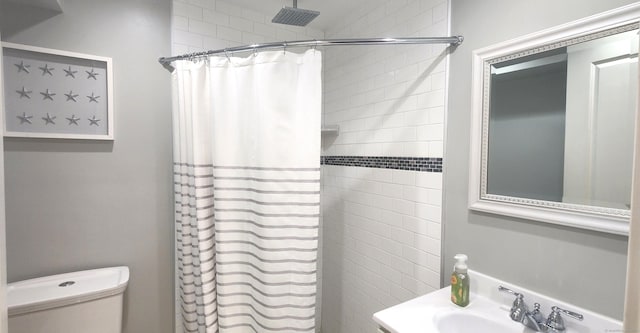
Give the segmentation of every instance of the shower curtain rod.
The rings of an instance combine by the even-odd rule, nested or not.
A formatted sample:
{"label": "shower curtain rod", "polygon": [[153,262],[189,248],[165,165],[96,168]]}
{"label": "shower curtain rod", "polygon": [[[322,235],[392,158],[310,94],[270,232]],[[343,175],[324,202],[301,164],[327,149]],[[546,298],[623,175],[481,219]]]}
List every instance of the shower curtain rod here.
{"label": "shower curtain rod", "polygon": [[192,53],[169,57],[162,57],[157,60],[165,67],[171,67],[171,62],[178,60],[193,59],[220,54],[228,55],[239,52],[254,51],[268,49],[275,49],[293,47],[308,47],[331,46],[354,45],[382,45],[405,44],[451,44],[455,46],[461,44],[463,40],[463,36],[454,36],[450,37],[414,37],[392,38],[372,38],[350,39],[307,40],[275,42],[259,44],[253,44],[216,50],[212,50]]}

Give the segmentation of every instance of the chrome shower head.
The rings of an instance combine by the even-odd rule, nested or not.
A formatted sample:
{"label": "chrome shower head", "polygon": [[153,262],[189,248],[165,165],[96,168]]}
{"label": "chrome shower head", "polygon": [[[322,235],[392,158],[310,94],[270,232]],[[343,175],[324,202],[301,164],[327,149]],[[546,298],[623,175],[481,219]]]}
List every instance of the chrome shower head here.
{"label": "chrome shower head", "polygon": [[283,7],[276,15],[272,20],[273,23],[277,23],[282,24],[298,26],[305,26],[308,24],[320,14],[320,12],[311,10],[301,9],[297,8],[297,0],[293,0],[293,7]]}

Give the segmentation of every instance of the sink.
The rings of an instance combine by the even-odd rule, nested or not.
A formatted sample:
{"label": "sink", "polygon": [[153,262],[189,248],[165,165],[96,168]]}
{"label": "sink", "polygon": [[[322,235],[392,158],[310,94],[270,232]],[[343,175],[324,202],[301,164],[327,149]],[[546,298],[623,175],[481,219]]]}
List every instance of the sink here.
{"label": "sink", "polygon": [[453,313],[448,313],[436,315],[434,319],[434,323],[439,333],[463,333],[467,332],[480,333],[513,333],[520,327],[515,327],[503,318],[503,320],[498,320],[479,315],[479,314],[464,312],[451,312]]}
{"label": "sink", "polygon": [[522,324],[512,321],[509,317],[509,307],[482,295],[472,293],[471,301],[468,306],[463,308],[450,303],[450,288],[444,288],[435,292],[374,314],[374,320],[388,331],[392,333],[517,333],[528,332]]}
{"label": "sink", "polygon": [[509,283],[472,270],[468,270],[472,280],[469,306],[460,307],[450,302],[450,288],[447,287],[391,307],[378,312],[373,315],[373,320],[382,328],[381,332],[401,333],[535,333],[518,322],[511,320],[509,315],[511,306],[513,302],[513,296],[499,291],[497,286],[504,286],[522,293],[529,304],[540,303],[545,317],[553,305],[580,313],[584,315],[584,321],[578,321],[571,318],[565,318],[566,333],[589,333],[622,332],[622,322],[553,298]]}

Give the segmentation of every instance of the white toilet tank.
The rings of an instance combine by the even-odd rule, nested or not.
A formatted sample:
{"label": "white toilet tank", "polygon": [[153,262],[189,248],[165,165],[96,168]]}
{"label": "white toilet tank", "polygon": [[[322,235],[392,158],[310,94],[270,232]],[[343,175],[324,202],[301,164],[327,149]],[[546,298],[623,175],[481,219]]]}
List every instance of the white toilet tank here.
{"label": "white toilet tank", "polygon": [[122,333],[123,293],[127,286],[129,278],[129,267],[111,267],[50,276],[27,280],[8,284],[7,296],[9,333]]}

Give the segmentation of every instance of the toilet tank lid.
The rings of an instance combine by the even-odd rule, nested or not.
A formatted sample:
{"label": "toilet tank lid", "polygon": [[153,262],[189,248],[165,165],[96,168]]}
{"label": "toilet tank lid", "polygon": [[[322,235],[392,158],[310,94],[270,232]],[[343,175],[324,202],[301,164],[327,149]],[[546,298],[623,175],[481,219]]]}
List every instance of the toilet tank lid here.
{"label": "toilet tank lid", "polygon": [[9,316],[47,309],[79,303],[123,293],[127,286],[129,278],[129,269],[125,266],[120,266],[74,272],[37,278],[7,284],[7,299]]}

